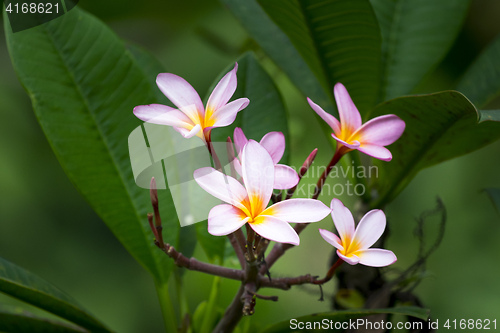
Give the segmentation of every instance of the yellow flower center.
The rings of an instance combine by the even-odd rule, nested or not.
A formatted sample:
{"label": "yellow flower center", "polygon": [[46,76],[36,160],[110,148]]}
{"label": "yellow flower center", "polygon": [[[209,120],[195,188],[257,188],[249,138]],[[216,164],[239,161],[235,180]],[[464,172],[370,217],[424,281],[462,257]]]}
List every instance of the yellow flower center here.
{"label": "yellow flower center", "polygon": [[357,253],[360,249],[359,243],[351,239],[346,237],[345,239],[342,239],[342,245],[344,249],[343,251],[340,251],[340,253],[347,257],[351,257],[353,255],[357,255]]}
{"label": "yellow flower center", "polygon": [[361,143],[361,136],[358,134],[350,128],[348,128],[342,127],[340,135],[338,138],[349,144],[354,144],[355,141]]}

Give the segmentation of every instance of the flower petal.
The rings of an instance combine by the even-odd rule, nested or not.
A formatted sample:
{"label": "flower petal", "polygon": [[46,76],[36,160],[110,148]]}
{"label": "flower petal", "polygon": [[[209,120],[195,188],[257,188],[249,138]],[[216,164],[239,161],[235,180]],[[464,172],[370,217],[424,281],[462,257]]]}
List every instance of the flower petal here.
{"label": "flower petal", "polygon": [[359,263],[360,261],[359,257],[353,254],[350,254],[349,257],[348,257],[344,255],[338,250],[336,252],[339,257],[344,261],[351,265],[355,265]]}
{"label": "flower petal", "polygon": [[241,162],[242,164],[242,176],[248,195],[253,216],[256,216],[265,209],[269,201],[273,191],[274,177],[274,165],[269,154],[260,144],[253,140],[249,140],[243,149]]}
{"label": "flower petal", "polygon": [[134,115],[138,118],[146,122],[156,124],[173,126],[185,128],[192,128],[194,125],[190,119],[182,112],[177,109],[167,106],[159,104],[151,104],[149,105],[144,105],[136,106],[133,110]]}
{"label": "flower petal", "polygon": [[358,149],[357,147],[358,150],[368,155],[381,160],[384,161],[389,161],[392,159],[392,155],[390,151],[386,148],[381,146],[368,144],[362,144]]}
{"label": "flower petal", "polygon": [[339,138],[333,133],[332,132],[332,137],[339,143],[351,149],[357,149],[360,147],[360,143],[357,141],[353,141],[350,143],[348,143]]}
{"label": "flower petal", "polygon": [[340,136],[341,130],[340,124],[338,120],[332,115],[323,110],[320,106],[314,103],[311,99],[307,98],[307,100],[312,109],[330,126],[335,134]]}
{"label": "flower petal", "polygon": [[373,248],[375,249],[367,249],[362,251],[358,251],[357,254],[360,260],[359,263],[367,266],[376,267],[382,267],[390,265],[397,261],[397,257],[392,251],[383,249],[379,249]]}
{"label": "flower petal", "polygon": [[194,110],[204,116],[204,109],[203,104],[198,94],[192,86],[185,80],[181,77],[170,73],[162,73],[157,76],[156,82],[159,88],[168,99],[195,122],[193,111]]}
{"label": "flower petal", "polygon": [[320,228],[319,231],[321,235],[324,239],[326,241],[337,249],[341,251],[344,251],[344,247],[342,246],[342,242],[339,237],[335,234],[327,230],[323,229]]}
{"label": "flower petal", "polygon": [[231,205],[222,204],[212,208],[209,213],[208,220],[208,232],[211,234],[216,236],[227,235],[235,231],[245,224],[249,219],[241,210]]}
{"label": "flower petal", "polygon": [[233,69],[226,74],[218,83],[212,92],[208,100],[207,105],[207,109],[215,111],[222,107],[227,103],[234,93],[236,89],[237,85],[237,78],[236,73],[238,68],[238,64],[236,63]]}
{"label": "flower petal", "polygon": [[201,125],[199,124],[195,126],[190,125],[193,127],[191,129],[178,127],[174,127],[174,129],[178,132],[185,138],[190,138],[196,135],[200,132],[201,128]]}
{"label": "flower petal", "polygon": [[296,199],[292,199],[281,201],[269,207],[261,213],[261,215],[272,216],[281,220],[289,222],[302,223],[316,222],[325,218],[331,211],[328,207],[318,200],[312,199],[304,199],[298,198]]}
{"label": "flower petal", "polygon": [[355,232],[355,225],[353,216],[349,209],[344,206],[342,202],[338,199],[334,198],[331,202],[330,206],[332,210],[331,212],[332,218],[339,235],[343,242],[343,244],[350,243],[351,240]]}
{"label": "flower petal", "polygon": [[237,175],[241,176],[242,174],[242,167],[240,162],[238,158],[235,158],[232,162],[234,168],[237,174]]}
{"label": "flower petal", "polygon": [[236,149],[238,155],[240,155],[244,147],[248,141],[242,129],[238,127],[236,127],[234,131],[233,138]]}
{"label": "flower petal", "polygon": [[273,184],[274,189],[289,189],[297,185],[299,181],[299,177],[296,171],[292,168],[288,166],[280,164],[276,164],[274,170],[274,186]]}
{"label": "flower petal", "polygon": [[229,103],[218,109],[212,114],[210,118],[209,123],[213,122],[213,125],[210,127],[222,127],[227,126],[233,123],[236,117],[238,112],[244,109],[249,103],[249,98],[240,98]]}
{"label": "flower petal", "polygon": [[285,243],[289,243],[295,245],[299,245],[300,241],[298,234],[295,231],[288,223],[277,218],[269,216],[258,216],[253,222],[249,224],[254,231],[261,236],[268,239],[276,242]]}
{"label": "flower petal", "polygon": [[283,155],[285,150],[285,135],[281,132],[269,132],[261,139],[260,143],[270,154],[274,164],[278,164]]}
{"label": "flower petal", "polygon": [[364,143],[382,146],[390,145],[400,138],[404,131],[405,127],[405,122],[396,115],[385,115],[383,116],[377,117],[370,120],[361,126],[354,135],[358,137],[362,144]]}
{"label": "flower petal", "polygon": [[386,217],[383,211],[378,209],[374,209],[365,214],[359,223],[354,234],[353,239],[353,243],[357,244],[357,249],[360,250],[368,249],[370,247],[378,240],[383,233],[385,229],[386,225]]}
{"label": "flower petal", "polygon": [[340,118],[341,132],[347,131],[347,133],[352,133],[357,130],[361,126],[362,122],[360,114],[350,96],[347,90],[343,84],[337,83],[334,87],[334,92],[335,98],[339,113]]}
{"label": "flower petal", "polygon": [[243,186],[238,181],[231,177],[227,176],[211,167],[204,167],[194,171],[194,179],[205,191],[217,198],[239,208],[247,214],[248,210],[243,203],[247,200],[247,192]]}

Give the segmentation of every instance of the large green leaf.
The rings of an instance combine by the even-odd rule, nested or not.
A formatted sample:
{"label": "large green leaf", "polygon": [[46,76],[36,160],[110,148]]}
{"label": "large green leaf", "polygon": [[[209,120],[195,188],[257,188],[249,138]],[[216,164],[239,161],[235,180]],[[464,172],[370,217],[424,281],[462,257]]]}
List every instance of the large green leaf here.
{"label": "large green leaf", "polygon": [[15,307],[2,305],[0,308],[0,331],[3,332],[30,333],[38,332],[53,333],[61,333],[92,332],[81,328],[65,323],[37,316],[19,307]]}
{"label": "large green leaf", "polygon": [[495,98],[499,96],[500,92],[500,34],[480,55],[467,70],[461,79],[456,88],[463,93],[478,107],[482,107],[484,106]]}
{"label": "large green leaf", "polygon": [[[173,105],[156,85],[156,78],[159,73],[165,73],[167,71],[159,61],[147,50],[137,45],[128,45],[127,47],[135,59],[137,64],[145,74],[147,79],[150,83],[151,87],[153,87],[156,94],[156,102],[163,104],[173,106]],[[174,243],[178,244],[177,249],[179,251],[189,258],[193,254],[196,246],[196,232],[194,227],[183,227],[178,232],[178,240]],[[171,233],[174,235],[177,233],[176,226],[173,228],[167,228],[164,233]],[[172,225],[168,223],[167,227],[171,227]],[[167,239],[171,240],[174,239],[170,237]],[[167,190],[158,190],[161,192]],[[170,206],[169,209],[173,209]]]}
{"label": "large green leaf", "polygon": [[220,263],[223,261],[225,252],[226,244],[226,237],[214,236],[208,233],[208,228],[207,221],[203,221],[196,224],[196,234],[198,242],[203,250],[206,254],[210,262],[214,263],[218,260]]}
{"label": "large green leaf", "polygon": [[[34,28],[13,34],[9,26],[8,19],[4,16],[6,36],[12,62],[21,82],[29,94],[37,117],[59,161],[70,179],[129,252],[153,275],[157,283],[163,283],[167,281],[172,265],[165,254],[154,246],[145,213],[152,210],[148,191],[136,186],[131,169],[126,138],[141,122],[132,115],[132,108],[137,105],[156,102],[156,87],[152,86],[142,68],[116,35],[100,21],[75,7],[70,12],[55,20]],[[160,191],[160,203],[164,218],[167,240],[175,245],[179,227],[169,191]]]}
{"label": "large green leaf", "polygon": [[488,195],[490,198],[498,213],[500,214],[500,189],[498,188],[486,188],[485,190]]}
{"label": "large green leaf", "polygon": [[475,108],[465,96],[455,91],[446,91],[433,94],[416,96],[402,97],[385,102],[376,107],[374,111],[374,116],[386,114],[395,114],[402,118],[406,124],[405,131],[400,139],[387,148],[393,153],[393,160],[389,162],[376,161],[379,171],[376,181],[379,197],[374,206],[380,207],[392,200],[420,170],[450,159],[463,155],[478,149],[500,138],[500,124],[496,122],[483,122],[478,124],[478,114]]}
{"label": "large green leaf", "polygon": [[479,110],[479,122],[490,121],[494,121],[499,122],[500,120],[500,110]]}
{"label": "large green leaf", "polygon": [[429,316],[429,310],[418,307],[408,306],[403,306],[399,307],[382,309],[371,309],[349,310],[338,311],[329,313],[320,313],[294,318],[296,321],[289,320],[278,323],[266,328],[263,332],[266,333],[289,333],[294,327],[291,325],[300,323],[304,326],[299,332],[315,332],[318,330],[312,329],[307,329],[304,323],[312,323],[316,322],[321,328],[326,329],[321,324],[325,322],[332,323],[332,325],[328,327],[328,332],[343,332],[345,329],[335,329],[335,323],[345,322],[351,319],[361,318],[366,316],[380,314],[391,314],[409,316],[417,318],[426,321]]}
{"label": "large green leaf", "polygon": [[427,74],[443,59],[457,35],[464,20],[469,4],[469,0],[421,0],[417,1],[411,0],[370,0],[376,14],[382,34],[382,45],[383,63],[381,101],[390,99],[410,93],[421,80]]}
{"label": "large green leaf", "polygon": [[331,91],[325,91],[314,74],[295,48],[290,39],[269,17],[255,0],[220,0],[226,6],[261,47],[264,51],[286,74],[302,93],[321,105],[330,112],[334,112],[333,101],[333,97]]}
{"label": "large green leaf", "polygon": [[167,72],[167,71],[154,55],[152,55],[149,51],[138,45],[132,44],[128,44],[126,47],[133,57],[136,63],[144,74],[150,85],[155,94],[157,102],[163,104],[167,104],[173,107],[173,104],[169,102],[167,98],[156,85],[156,78],[159,73],[163,73]]}
{"label": "large green leaf", "polygon": [[[276,86],[271,78],[258,62],[253,53],[249,52],[237,59],[238,69],[237,75],[238,81],[238,87],[232,99],[247,97],[250,101],[249,105],[243,110],[239,112],[235,121],[232,125],[221,128],[217,128],[213,130],[213,139],[224,143],[229,135],[232,139],[235,127],[241,127],[246,135],[249,139],[259,140],[267,133],[271,131],[281,131],[287,140],[289,136],[288,132],[287,113],[281,96]],[[220,78],[232,68],[235,64],[230,64],[213,83],[213,88]],[[287,160],[286,151],[282,161]]]}
{"label": "large green leaf", "polygon": [[316,1],[312,0],[257,0],[269,15],[288,36],[293,44],[327,91],[332,91],[334,84],[341,81],[348,89],[352,98],[362,113],[368,111],[376,102],[379,88],[381,57],[381,37],[376,18],[368,0],[353,0],[349,1],[337,0]]}
{"label": "large green leaf", "polygon": [[[85,310],[72,298],[51,284],[37,276],[9,262],[0,257],[0,291],[6,294],[33,305],[81,326],[88,329],[93,332],[110,332],[105,325],[101,323]],[[4,313],[0,315],[0,330],[4,329],[2,316],[9,316],[9,318],[16,318],[12,316],[22,316],[21,313]]]}

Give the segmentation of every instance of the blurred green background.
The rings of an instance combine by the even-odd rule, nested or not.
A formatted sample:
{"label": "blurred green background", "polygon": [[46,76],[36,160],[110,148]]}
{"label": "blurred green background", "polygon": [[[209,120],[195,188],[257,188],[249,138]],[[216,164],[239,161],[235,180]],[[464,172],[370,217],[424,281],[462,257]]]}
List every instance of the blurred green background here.
{"label": "blurred green background", "polygon": [[[118,332],[161,332],[163,326],[153,281],[122,247],[71,184],[61,169],[44,136],[32,111],[29,99],[15,76],[3,37],[0,46],[0,189],[0,256],[37,274],[70,294],[92,313]],[[428,262],[428,275],[416,291],[426,306],[430,308],[433,319],[497,319],[500,312],[500,263],[500,216],[482,190],[487,187],[500,187],[500,141],[479,151],[421,172],[404,191],[387,209],[391,235],[386,246],[400,258],[394,269],[404,269],[415,260],[418,244],[414,235],[415,219],[422,211],[434,208],[437,195],[441,197],[448,211],[447,229],[441,246]],[[279,70],[262,54],[233,17],[216,0],[154,1],[83,1],[79,5],[105,22],[122,38],[145,47],[154,53],[168,71],[186,78],[203,96],[216,76],[244,50],[253,48],[278,84],[289,111],[291,165],[298,166],[312,149],[319,148],[316,166],[327,163],[333,152],[332,145],[322,133],[318,123],[303,97]],[[474,0],[462,31],[449,54],[433,74],[415,92],[433,92],[450,88],[470,62],[500,31],[500,0]],[[272,268],[273,276],[310,274],[323,276],[332,247],[318,238],[317,228],[332,228],[331,217],[304,231],[301,237],[301,246],[291,251]],[[279,303],[258,301],[255,315],[250,319],[262,327],[269,323],[313,312],[329,311],[329,302],[318,302],[319,294],[317,288],[296,288],[288,292],[264,290],[263,294],[280,296]],[[186,283],[190,309],[194,311],[198,303],[207,298],[212,278],[199,273],[187,272]],[[223,281],[219,304],[223,309],[230,301],[239,284],[232,281]],[[330,294],[335,287],[333,282],[324,289]],[[352,205],[353,198],[344,197],[345,205]],[[0,303],[13,301],[0,294]],[[431,224],[428,234],[431,239],[435,230]],[[194,256],[204,258],[198,248]],[[498,108],[500,104],[497,100],[490,106]]]}

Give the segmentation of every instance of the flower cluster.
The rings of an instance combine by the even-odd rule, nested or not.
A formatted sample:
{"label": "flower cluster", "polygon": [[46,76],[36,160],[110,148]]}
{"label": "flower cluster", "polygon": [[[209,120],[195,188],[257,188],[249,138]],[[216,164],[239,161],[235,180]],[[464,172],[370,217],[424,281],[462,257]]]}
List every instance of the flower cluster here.
{"label": "flower cluster", "polygon": [[[300,180],[299,175],[290,167],[279,163],[285,150],[285,138],[282,132],[269,132],[260,141],[248,140],[241,128],[235,128],[233,138],[237,156],[230,162],[238,175],[229,176],[220,171],[210,167],[198,169],[194,172],[194,180],[208,193],[226,203],[211,208],[208,217],[208,230],[213,236],[230,235],[245,225],[263,238],[280,243],[299,245],[299,236],[289,223],[308,223],[321,221],[330,213],[339,235],[323,229],[319,229],[321,236],[337,249],[338,256],[350,265],[361,264],[376,267],[388,266],[396,261],[396,256],[389,250],[370,248],[383,234],[386,224],[385,214],[380,210],[372,210],[365,215],[356,228],[352,213],[337,199],[333,199],[329,208],[317,199],[286,199],[270,205],[274,189],[284,190],[294,188]],[[213,128],[227,126],[234,122],[237,114],[249,104],[247,97],[228,102],[236,90],[237,82],[236,75],[238,64],[220,80],[211,94],[205,107],[196,91],[181,77],[167,73],[158,75],[157,82],[159,88],[177,108],[156,104],[137,106],[134,110],[134,115],[147,122],[172,126],[185,138],[199,137],[208,145],[210,154],[215,154],[210,148],[210,133]],[[374,118],[363,124],[360,115],[347,90],[341,83],[336,83],[334,90],[340,121],[307,98],[309,105],[332,129],[332,136],[337,142],[335,164],[342,155],[355,149],[370,156],[385,161],[389,161],[393,158],[386,146],[396,141],[404,132],[405,122],[395,115],[386,115]]]}

